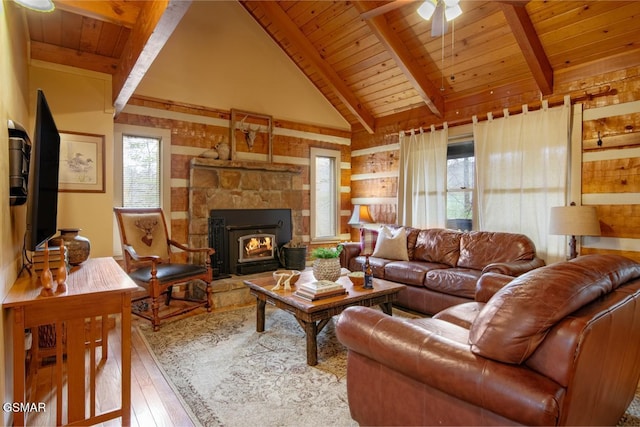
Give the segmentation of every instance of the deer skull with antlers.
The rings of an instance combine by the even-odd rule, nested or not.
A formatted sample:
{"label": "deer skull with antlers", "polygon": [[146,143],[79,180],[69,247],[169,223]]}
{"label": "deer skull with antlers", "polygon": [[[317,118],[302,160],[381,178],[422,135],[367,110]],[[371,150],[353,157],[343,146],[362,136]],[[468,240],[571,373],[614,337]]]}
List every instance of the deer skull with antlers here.
{"label": "deer skull with antlers", "polygon": [[246,141],[250,151],[252,150],[256,138],[260,129],[259,125],[254,129],[249,125],[245,125],[245,121],[248,117],[247,115],[240,121],[238,126],[243,133],[245,137],[245,141]]}

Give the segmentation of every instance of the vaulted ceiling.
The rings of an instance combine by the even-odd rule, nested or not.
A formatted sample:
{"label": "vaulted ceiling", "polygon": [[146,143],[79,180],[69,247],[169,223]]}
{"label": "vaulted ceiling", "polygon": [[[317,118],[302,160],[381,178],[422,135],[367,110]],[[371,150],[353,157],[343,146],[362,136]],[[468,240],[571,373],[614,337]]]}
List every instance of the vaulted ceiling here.
{"label": "vaulted ceiling", "polygon": [[[450,22],[443,36],[432,36],[433,18],[426,22],[415,12],[422,1],[406,0],[378,1],[242,1],[243,6],[355,129],[363,128],[371,133],[382,123],[417,112],[431,117],[435,121],[450,121],[495,109],[501,109],[550,97],[559,85],[602,73],[640,65],[640,1],[495,1],[461,0],[462,15]],[[191,1],[138,1],[118,0],[100,1],[54,0],[57,9],[49,14],[27,13],[32,58],[112,74],[115,112],[122,109],[157,54],[185,14]]]}

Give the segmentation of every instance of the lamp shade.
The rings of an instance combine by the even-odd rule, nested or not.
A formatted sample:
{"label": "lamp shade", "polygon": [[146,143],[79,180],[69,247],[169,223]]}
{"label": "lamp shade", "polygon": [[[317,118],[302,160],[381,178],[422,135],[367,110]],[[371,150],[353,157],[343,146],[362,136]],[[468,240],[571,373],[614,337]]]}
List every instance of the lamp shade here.
{"label": "lamp shade", "polygon": [[55,6],[52,0],[13,0],[18,4],[29,9],[41,12],[50,12],[54,10]]}
{"label": "lamp shade", "polygon": [[592,206],[561,206],[551,208],[549,230],[550,234],[559,235],[584,236],[598,236],[601,234],[599,221],[597,215],[596,208]]}
{"label": "lamp shade", "polygon": [[368,223],[372,223],[373,221],[370,214],[369,209],[367,205],[354,205],[353,212],[348,224],[353,226]]}

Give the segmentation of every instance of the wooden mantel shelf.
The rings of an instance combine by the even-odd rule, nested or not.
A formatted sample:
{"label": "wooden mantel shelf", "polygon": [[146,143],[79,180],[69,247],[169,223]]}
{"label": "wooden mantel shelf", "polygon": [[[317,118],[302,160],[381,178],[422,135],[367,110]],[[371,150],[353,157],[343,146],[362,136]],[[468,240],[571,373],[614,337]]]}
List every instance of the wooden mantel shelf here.
{"label": "wooden mantel shelf", "polygon": [[260,170],[270,172],[280,172],[296,174],[302,174],[302,167],[293,165],[273,163],[263,162],[224,160],[219,160],[199,157],[191,158],[191,166],[194,168],[219,169],[233,169]]}

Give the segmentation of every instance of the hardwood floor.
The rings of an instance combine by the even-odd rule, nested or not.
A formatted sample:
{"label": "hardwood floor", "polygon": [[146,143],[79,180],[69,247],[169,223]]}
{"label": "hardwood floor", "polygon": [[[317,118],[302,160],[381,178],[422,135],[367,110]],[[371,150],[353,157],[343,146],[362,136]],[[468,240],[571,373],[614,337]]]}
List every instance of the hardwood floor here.
{"label": "hardwood floor", "polygon": [[174,392],[172,388],[165,379],[135,326],[147,320],[134,316],[132,332],[132,395],[132,402],[131,424],[143,427],[150,426],[182,426],[186,427],[194,425],[190,417],[182,404],[180,399]]}
{"label": "hardwood floor", "polygon": [[[183,406],[179,397],[173,390],[170,384],[165,380],[152,355],[148,350],[136,326],[149,321],[133,315],[131,337],[132,346],[131,353],[131,425],[140,427],[159,426],[170,426],[189,427],[194,425],[187,409]],[[99,367],[96,402],[99,413],[120,407],[120,328],[119,319],[115,318],[118,327],[111,327],[109,334],[108,360],[99,362]],[[31,402],[46,402],[47,411],[31,414],[27,421],[29,426],[48,426],[55,425],[55,391],[51,391],[52,384],[55,384],[54,364],[39,364],[31,383]],[[113,427],[121,425],[121,418],[101,424],[104,426]],[[206,313],[206,309],[199,309],[184,316],[190,316],[202,313]]]}

